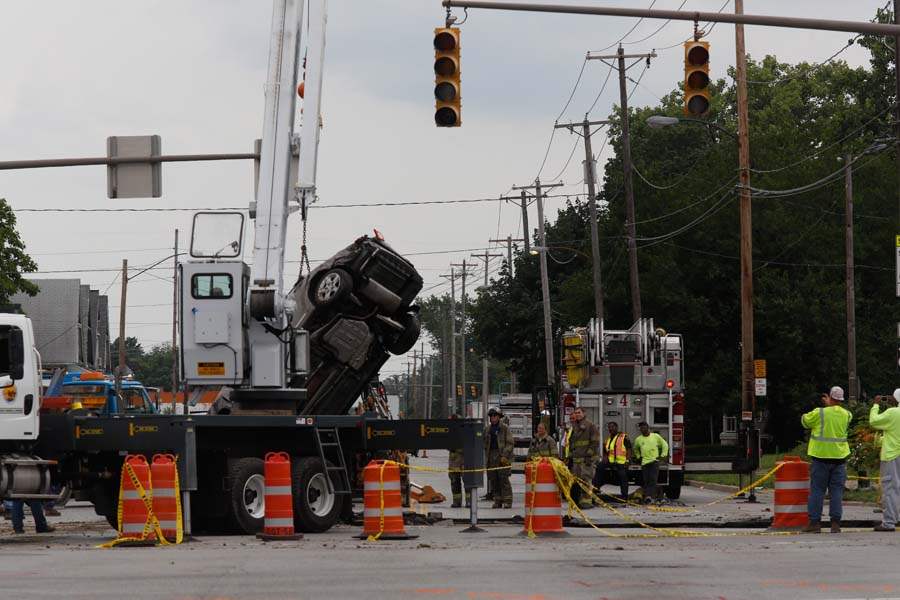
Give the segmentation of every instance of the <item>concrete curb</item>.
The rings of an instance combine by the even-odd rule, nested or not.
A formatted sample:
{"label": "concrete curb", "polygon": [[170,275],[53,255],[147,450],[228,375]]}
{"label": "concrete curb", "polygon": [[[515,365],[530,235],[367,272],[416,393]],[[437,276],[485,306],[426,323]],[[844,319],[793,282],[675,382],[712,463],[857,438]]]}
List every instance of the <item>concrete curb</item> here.
{"label": "concrete curb", "polygon": [[[729,485],[710,482],[706,482],[695,480],[685,480],[685,484],[693,487],[709,489],[714,491],[729,492],[734,492],[738,490],[738,487]],[[872,502],[854,501],[845,501],[842,503],[846,506],[868,506],[877,507],[880,505]],[[770,494],[774,491],[767,488],[757,492],[757,494],[765,493]]]}

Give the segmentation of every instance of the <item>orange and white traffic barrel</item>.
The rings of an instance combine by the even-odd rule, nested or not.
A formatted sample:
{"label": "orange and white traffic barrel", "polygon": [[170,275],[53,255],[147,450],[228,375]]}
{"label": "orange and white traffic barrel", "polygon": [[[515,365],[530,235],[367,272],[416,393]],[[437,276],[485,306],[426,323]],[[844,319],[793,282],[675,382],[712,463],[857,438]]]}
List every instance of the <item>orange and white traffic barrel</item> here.
{"label": "orange and white traffic barrel", "polygon": [[142,493],[147,498],[152,498],[152,488],[149,466],[144,455],[127,455],[124,461],[121,476],[119,506],[119,537],[140,540],[156,540],[156,534],[149,522],[149,514],[145,500],[141,498]]}
{"label": "orange and white traffic barrel", "polygon": [[404,527],[399,466],[392,461],[377,460],[369,463],[364,470],[364,528],[362,534],[356,537],[369,540],[386,539],[392,540],[401,539],[411,539],[419,536],[407,534]]}
{"label": "orange and white traffic barrel", "polygon": [[291,474],[290,456],[285,452],[270,452],[265,455],[264,471],[265,483],[265,505],[264,528],[262,533],[256,535],[260,538],[266,540],[295,540],[304,537],[295,533],[294,525]]}
{"label": "orange and white traffic barrel", "polygon": [[771,529],[785,530],[802,529],[808,524],[807,505],[809,493],[809,464],[796,456],[786,456],[779,462],[781,466],[775,475],[774,512]]}
{"label": "orange and white traffic barrel", "polygon": [[532,537],[533,535],[544,536],[553,536],[570,535],[563,529],[561,501],[553,467],[547,457],[540,460],[526,463],[525,468],[526,481],[525,494],[525,522],[522,534]]}
{"label": "orange and white traffic barrel", "polygon": [[151,481],[153,486],[152,503],[153,512],[159,523],[163,536],[170,541],[179,541],[180,522],[180,504],[175,457],[170,454],[157,454],[152,457],[150,468]]}

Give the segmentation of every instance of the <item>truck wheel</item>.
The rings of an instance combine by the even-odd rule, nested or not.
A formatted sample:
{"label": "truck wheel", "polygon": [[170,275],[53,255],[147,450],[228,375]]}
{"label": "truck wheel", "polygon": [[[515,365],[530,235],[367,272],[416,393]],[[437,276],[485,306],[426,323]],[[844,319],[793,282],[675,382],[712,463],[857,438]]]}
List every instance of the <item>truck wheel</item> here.
{"label": "truck wheel", "polygon": [[97,483],[91,488],[89,498],[94,507],[95,514],[104,516],[109,524],[114,530],[118,530],[118,499],[119,489],[118,484],[105,483]]}
{"label": "truck wheel", "polygon": [[419,337],[421,328],[419,320],[415,314],[407,313],[400,321],[405,327],[390,343],[387,348],[389,352],[395,355],[402,355],[409,351],[415,344]]}
{"label": "truck wheel", "polygon": [[301,457],[294,460],[292,468],[292,489],[295,527],[298,531],[316,533],[327,531],[339,520],[346,496],[337,494],[329,487],[326,473],[319,457]]}
{"label": "truck wheel", "polygon": [[665,494],[668,499],[675,500],[679,499],[683,483],[684,475],[683,471],[669,471],[668,475],[669,477],[669,482],[665,489]]}
{"label": "truck wheel", "polygon": [[228,521],[229,529],[239,533],[254,534],[262,531],[264,523],[265,507],[265,493],[264,460],[254,457],[247,457],[236,461],[231,467],[229,480],[231,484],[229,492]]}
{"label": "truck wheel", "polygon": [[342,269],[336,268],[328,271],[318,278],[310,290],[310,299],[316,306],[323,307],[334,304],[348,295],[353,287],[353,280],[350,274]]}

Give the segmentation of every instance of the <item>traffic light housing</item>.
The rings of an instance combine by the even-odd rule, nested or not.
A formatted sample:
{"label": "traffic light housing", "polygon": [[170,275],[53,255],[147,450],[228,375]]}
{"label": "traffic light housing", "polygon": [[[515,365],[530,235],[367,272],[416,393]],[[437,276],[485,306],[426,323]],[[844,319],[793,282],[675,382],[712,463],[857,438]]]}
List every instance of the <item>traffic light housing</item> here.
{"label": "traffic light housing", "polygon": [[461,124],[460,75],[460,28],[444,27],[434,29],[434,40],[435,58],[434,62],[435,84],[434,92],[435,100],[435,124],[439,127],[457,127]]}
{"label": "traffic light housing", "polygon": [[684,115],[691,117],[702,117],[709,113],[710,99],[709,86],[710,82],[709,71],[709,42],[693,40],[684,43],[685,56],[684,63],[685,78],[684,83]]}
{"label": "traffic light housing", "polygon": [[472,398],[478,398],[477,387],[475,384],[471,384],[470,387],[470,394]]}
{"label": "traffic light housing", "polygon": [[456,389],[456,396],[462,398],[463,396],[463,387],[461,384],[457,384]]}

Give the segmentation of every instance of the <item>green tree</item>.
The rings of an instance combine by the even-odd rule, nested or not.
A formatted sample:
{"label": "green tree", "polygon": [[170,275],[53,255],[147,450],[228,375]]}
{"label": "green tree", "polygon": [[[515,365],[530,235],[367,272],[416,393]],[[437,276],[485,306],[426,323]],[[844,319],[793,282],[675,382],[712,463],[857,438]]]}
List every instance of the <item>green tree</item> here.
{"label": "green tree", "polygon": [[[860,43],[872,51],[871,68],[852,68],[839,60],[821,65],[781,63],[773,56],[748,61],[754,248],[755,355],[768,360],[769,395],[760,402],[778,446],[788,447],[803,435],[797,419],[829,385],[847,385],[845,299],[844,294],[844,193],[840,159],[847,153],[862,157],[854,163],[856,294],[858,372],[865,391],[882,392],[893,387],[895,350],[894,327],[900,316],[894,297],[892,245],[895,232],[897,175],[892,150],[878,143],[890,135],[894,95],[892,51],[878,39],[862,38]],[[737,148],[731,137],[701,125],[687,123],[663,129],[650,129],[646,118],[653,114],[681,115],[681,92],[675,89],[654,106],[631,108],[638,256],[644,314],[666,329],[685,335],[689,440],[707,441],[709,425],[739,410],[740,320],[739,220],[736,183]],[[475,345],[520,371],[525,386],[544,381],[542,310],[537,259],[520,253],[515,257],[516,277],[504,272],[474,300],[470,310]],[[567,203],[546,227],[554,343],[558,350],[561,331],[586,324],[594,312],[589,261],[565,248],[589,249],[588,210],[584,200]],[[631,323],[619,117],[615,109],[609,133],[612,150],[598,198],[606,324],[611,328],[627,328]],[[727,130],[737,130],[733,72],[727,78],[714,82],[710,121]],[[880,13],[880,20],[893,20],[891,13]]]}
{"label": "green tree", "polygon": [[5,199],[0,198],[0,303],[8,303],[11,296],[19,292],[33,296],[39,291],[37,286],[23,277],[23,273],[35,272],[38,268],[32,258],[26,253],[25,246],[16,228],[16,219],[15,214]]}

